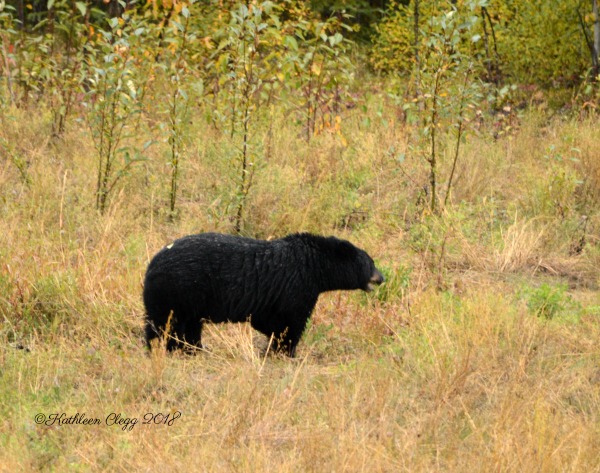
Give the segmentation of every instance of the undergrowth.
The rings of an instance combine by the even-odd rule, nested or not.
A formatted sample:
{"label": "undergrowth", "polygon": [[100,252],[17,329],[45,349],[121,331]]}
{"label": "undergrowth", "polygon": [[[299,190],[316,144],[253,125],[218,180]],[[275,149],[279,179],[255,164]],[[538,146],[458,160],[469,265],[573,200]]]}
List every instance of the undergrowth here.
{"label": "undergrowth", "polygon": [[[267,341],[245,325],[208,325],[206,332],[207,349],[195,356],[148,354],[143,347],[141,288],[147,261],[166,243],[179,236],[200,231],[234,232],[236,221],[234,192],[239,174],[229,157],[232,144],[200,114],[186,125],[186,148],[178,170],[177,216],[170,212],[164,157],[168,143],[144,132],[128,139],[157,142],[146,150],[147,157],[124,173],[101,215],[95,208],[94,142],[83,123],[65,130],[61,140],[46,140],[53,115],[12,108],[0,136],[11,143],[20,164],[4,153],[0,162],[0,339],[0,469],[8,471],[194,470],[203,471],[599,471],[600,413],[599,209],[595,184],[598,174],[598,126],[595,120],[552,120],[533,110],[520,117],[520,127],[494,140],[494,122],[487,123],[465,143],[448,203],[437,213],[430,213],[427,197],[428,170],[424,161],[410,152],[411,128],[397,119],[395,106],[365,94],[363,108],[346,110],[337,128],[316,133],[307,144],[303,130],[278,112],[268,135],[269,156],[253,169],[252,191],[246,195],[243,233],[269,239],[300,230],[341,236],[358,244],[375,257],[388,282],[371,294],[334,293],[322,295],[295,360],[262,355]],[[36,414],[99,419],[100,425],[51,422],[36,424]],[[449,160],[442,159],[439,173],[449,173]]]}

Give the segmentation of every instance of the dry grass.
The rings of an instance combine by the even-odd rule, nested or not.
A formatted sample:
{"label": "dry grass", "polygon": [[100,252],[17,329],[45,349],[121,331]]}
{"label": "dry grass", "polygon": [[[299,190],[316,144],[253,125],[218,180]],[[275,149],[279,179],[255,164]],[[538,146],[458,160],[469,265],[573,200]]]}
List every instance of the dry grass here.
{"label": "dry grass", "polygon": [[[160,148],[123,183],[104,217],[94,211],[94,152],[84,133],[76,128],[58,144],[44,139],[47,119],[28,121],[15,110],[16,121],[0,132],[15,144],[27,162],[28,184],[12,161],[0,161],[0,318],[0,471],[363,471],[367,472],[464,471],[600,472],[600,317],[597,195],[581,184],[571,196],[550,187],[562,170],[594,176],[600,167],[590,159],[557,161],[550,169],[542,155],[551,142],[558,149],[580,147],[586,157],[596,156],[600,147],[588,137],[599,134],[596,122],[545,125],[535,116],[510,138],[493,142],[482,135],[469,142],[453,196],[454,204],[443,218],[428,217],[417,204],[424,164],[409,156],[401,171],[389,148],[404,149],[408,138],[400,124],[362,128],[350,117],[345,123],[346,144],[333,133],[325,133],[307,146],[289,124],[275,127],[270,158],[258,166],[248,208],[247,232],[267,238],[292,231],[311,230],[350,238],[373,253],[389,279],[377,294],[327,294],[321,298],[295,360],[261,355],[267,341],[244,325],[206,327],[207,350],[194,356],[149,354],[143,349],[141,287],[146,262],[166,241],[187,233],[212,230],[230,231],[231,170],[216,132],[194,131],[183,170],[179,219],[171,224],[166,217],[166,183]],[[553,318],[536,317],[530,304],[547,295],[539,283],[570,285],[549,302],[558,310]],[[61,413],[100,419],[100,425],[37,425],[35,415]],[[111,412],[139,421],[132,428],[105,424]],[[584,211],[588,219],[583,250],[573,254],[572,245],[583,233],[577,222]],[[147,413],[167,415],[166,424],[143,424]]]}

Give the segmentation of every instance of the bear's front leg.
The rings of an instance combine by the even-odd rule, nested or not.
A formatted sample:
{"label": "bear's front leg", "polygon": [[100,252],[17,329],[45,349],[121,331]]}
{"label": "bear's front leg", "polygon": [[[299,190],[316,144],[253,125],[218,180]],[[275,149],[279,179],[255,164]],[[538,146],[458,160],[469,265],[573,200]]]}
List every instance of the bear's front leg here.
{"label": "bear's front leg", "polygon": [[274,342],[274,350],[278,352],[285,352],[290,358],[294,358],[296,354],[296,349],[304,331],[309,317],[293,320],[283,331],[275,335]]}

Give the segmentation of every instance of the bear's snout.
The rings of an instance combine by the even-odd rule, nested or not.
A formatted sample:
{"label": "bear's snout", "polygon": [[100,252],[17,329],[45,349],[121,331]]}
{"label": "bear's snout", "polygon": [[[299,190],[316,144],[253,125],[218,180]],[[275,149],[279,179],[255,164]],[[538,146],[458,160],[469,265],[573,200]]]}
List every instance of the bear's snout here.
{"label": "bear's snout", "polygon": [[376,286],[377,286],[385,282],[385,279],[381,272],[375,268],[374,271],[373,275],[371,277],[367,286],[367,291],[369,292],[374,290]]}

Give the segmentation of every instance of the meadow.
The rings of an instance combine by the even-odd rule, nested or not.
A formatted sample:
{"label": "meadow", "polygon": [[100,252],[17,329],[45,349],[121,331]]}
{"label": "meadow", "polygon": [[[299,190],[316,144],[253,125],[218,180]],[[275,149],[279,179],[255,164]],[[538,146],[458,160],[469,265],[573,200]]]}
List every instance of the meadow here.
{"label": "meadow", "polygon": [[[264,354],[265,340],[247,325],[208,325],[203,339],[209,348],[193,356],[146,351],[143,344],[142,280],[152,254],[179,236],[206,231],[234,232],[238,168],[234,143],[199,114],[185,123],[179,166],[177,212],[169,212],[169,147],[159,128],[143,128],[133,141],[157,140],[115,185],[103,214],[96,207],[97,153],[88,127],[74,119],[60,138],[52,138],[50,110],[32,105],[8,110],[1,121],[0,136],[12,147],[0,159],[0,471],[138,471],[415,472],[419,471],[600,472],[600,137],[600,124],[595,116],[557,115],[539,105],[508,114],[485,113],[462,147],[448,204],[433,214],[427,207],[427,162],[414,148],[414,127],[408,126],[384,94],[371,93],[322,126],[308,143],[294,117],[273,106],[269,126],[254,134],[259,153],[244,204],[243,234],[268,239],[303,230],[346,238],[371,253],[388,281],[373,293],[330,293],[321,297],[294,359]],[[440,184],[447,182],[454,147],[447,145],[440,156]]]}

